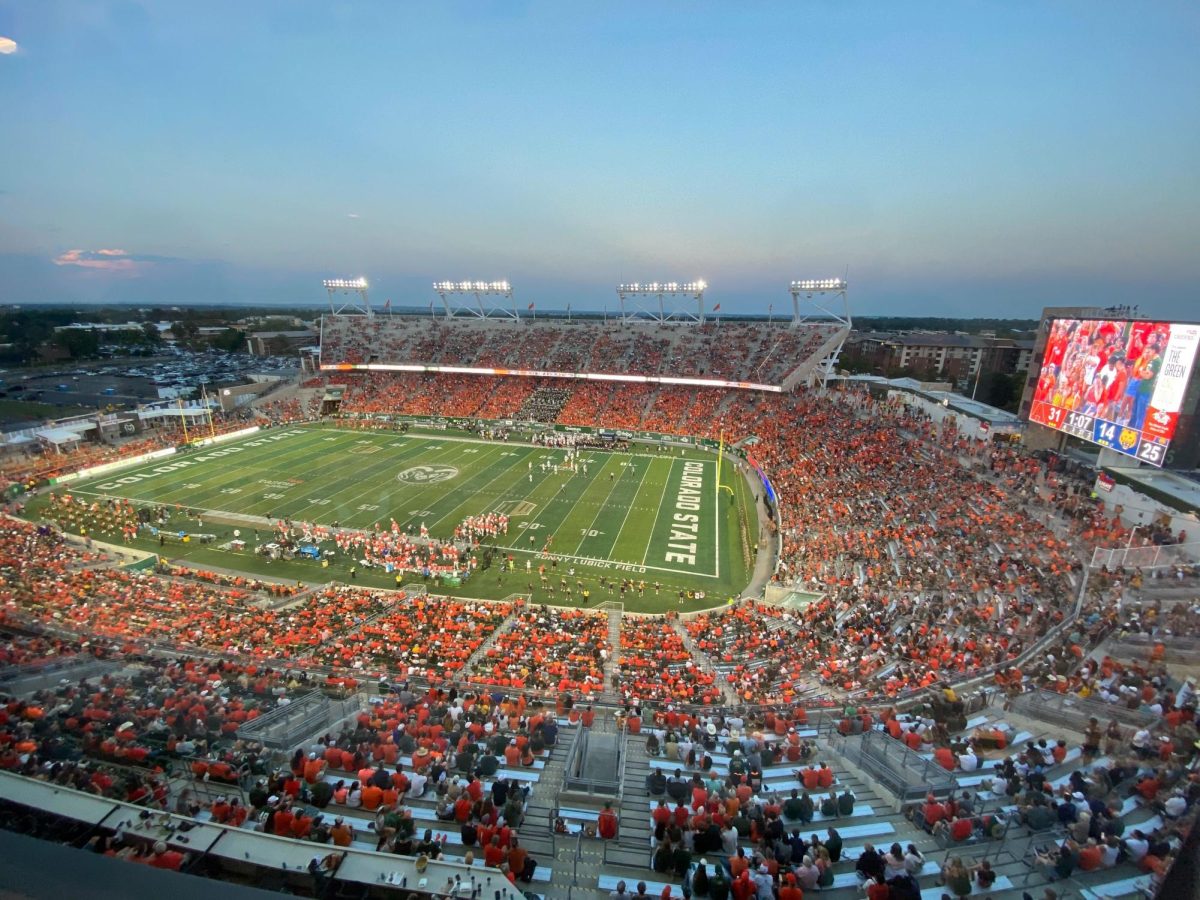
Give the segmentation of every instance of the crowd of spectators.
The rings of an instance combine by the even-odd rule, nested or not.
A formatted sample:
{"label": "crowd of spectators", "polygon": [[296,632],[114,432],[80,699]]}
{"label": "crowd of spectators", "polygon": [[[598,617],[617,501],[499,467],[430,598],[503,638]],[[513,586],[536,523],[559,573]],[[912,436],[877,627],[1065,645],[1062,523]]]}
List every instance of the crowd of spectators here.
{"label": "crowd of spectators", "polygon": [[323,644],[313,652],[319,665],[362,673],[393,673],[401,677],[419,676],[434,684],[457,676],[470,658],[514,611],[512,603],[471,603],[449,598],[422,594],[405,599],[393,610]]}
{"label": "crowd of spectators", "polygon": [[215,410],[210,420],[186,428],[173,418],[147,419],[135,436],[112,442],[100,442],[84,438],[73,444],[51,446],[36,442],[5,447],[5,456],[0,462],[0,491],[6,491],[15,485],[29,490],[61,475],[167,448],[181,446],[189,441],[223,434],[245,427],[252,415],[247,409],[227,413]]}
{"label": "crowd of spectators", "polygon": [[696,663],[681,636],[667,619],[656,617],[630,617],[623,619],[620,637],[620,648],[613,680],[625,701],[669,701],[691,704],[712,704],[721,702],[722,692],[714,673]]}
{"label": "crowd of spectators", "polygon": [[708,655],[738,698],[746,702],[793,702],[802,695],[807,687],[799,677],[806,667],[804,655],[797,653],[796,635],[787,624],[791,621],[776,605],[747,602],[718,613],[706,613],[687,619],[685,627],[698,649]]}
{"label": "crowd of spectators", "polygon": [[526,320],[400,316],[323,316],[321,336],[321,364],[327,366],[369,363],[466,366],[576,373],[583,372],[686,376],[778,384],[840,331],[840,325],[823,323],[793,326],[790,321],[709,323],[701,325],[644,321],[616,325],[587,320]]}
{"label": "crowd of spectators", "polygon": [[[125,656],[123,666],[78,682],[65,678],[56,685],[7,702],[0,728],[0,768],[34,777],[65,778],[83,790],[132,802],[164,801],[168,770],[185,765],[195,776],[232,784],[243,774],[266,770],[260,746],[234,737],[239,726],[274,708],[283,699],[312,688],[304,674],[231,660],[213,662],[190,658],[169,659],[143,656]],[[100,652],[94,642],[76,643],[76,654]],[[104,763],[123,767],[116,778]]]}
{"label": "crowd of spectators", "polygon": [[485,652],[470,675],[471,680],[490,685],[566,693],[599,694],[604,690],[603,665],[611,650],[608,640],[609,617],[602,613],[539,606],[519,609],[510,629],[499,636]]}
{"label": "crowd of spectators", "polygon": [[[744,604],[690,621],[689,635],[717,666],[723,686],[745,701],[788,701],[831,689],[857,695],[889,695],[1011,663],[1034,639],[1063,621],[1065,598],[1072,597],[1078,563],[1062,531],[1047,527],[1039,484],[1057,501],[1067,475],[1005,446],[957,439],[903,403],[857,393],[769,395],[696,389],[663,391],[658,386],[562,382],[572,392],[560,416],[612,427],[639,426],[734,439],[755,436],[751,461],[769,475],[780,501],[768,526],[782,538],[776,583],[821,595],[800,611]],[[179,640],[186,647],[271,654],[322,647],[349,632],[345,618],[327,622],[308,601],[285,613],[262,612],[240,589],[191,592],[131,575],[83,569],[26,600],[25,613],[112,635],[133,624],[149,639]],[[338,375],[348,386],[346,407],[353,411],[473,415],[487,403],[498,414],[515,412],[495,404],[498,396],[523,403],[539,392],[508,387],[526,379],[485,379],[462,375],[395,374],[364,377]],[[677,352],[703,337],[703,346],[744,345],[747,355],[795,355],[794,343],[820,339],[821,334],[724,323],[690,331],[671,326],[604,331],[596,344],[615,355],[638,346],[665,365],[678,365]],[[327,535],[355,558],[404,572],[471,573],[472,559],[459,548],[391,530]],[[484,327],[466,322],[380,317],[378,338],[428,353],[497,353],[505,342],[525,348],[524,326]],[[666,696],[675,692],[716,702],[711,672],[674,644],[664,643],[655,652],[675,654],[672,685],[637,677],[639,635],[631,633],[621,690]],[[51,511],[71,529],[127,537],[144,520],[127,500],[87,501],[60,494]],[[567,322],[532,324],[528,346],[577,356],[587,348]],[[1129,534],[1121,519],[1092,506],[1088,517],[1067,523],[1084,540],[1121,539]],[[583,684],[600,676],[575,662],[562,672],[533,674],[535,679]],[[361,668],[378,652],[360,652],[373,641],[389,644],[386,632],[339,651]],[[530,683],[523,663],[487,675]],[[1162,629],[1154,610],[1126,627]],[[343,611],[356,609],[358,594],[338,594]],[[1189,628],[1187,615],[1171,613],[1174,630]],[[162,622],[168,607],[182,612],[172,623]]]}

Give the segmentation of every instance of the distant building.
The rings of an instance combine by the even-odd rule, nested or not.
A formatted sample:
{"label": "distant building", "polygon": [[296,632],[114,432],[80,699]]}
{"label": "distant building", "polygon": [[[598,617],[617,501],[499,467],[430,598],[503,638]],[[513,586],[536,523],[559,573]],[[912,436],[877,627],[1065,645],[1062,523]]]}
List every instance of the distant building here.
{"label": "distant building", "polygon": [[293,331],[267,331],[255,332],[247,336],[247,345],[249,354],[261,356],[283,355],[297,350],[302,347],[316,343],[318,336],[314,330],[295,330]]}
{"label": "distant building", "polygon": [[261,329],[263,325],[270,323],[288,326],[293,329],[298,329],[310,326],[313,320],[304,320],[297,316],[261,315],[263,316],[250,316],[237,320],[236,325],[244,330],[249,331],[256,328]]}
{"label": "distant building", "polygon": [[[58,333],[70,331],[84,331],[100,333],[133,332],[140,332],[144,330],[145,324],[140,322],[129,321],[124,323],[72,323],[67,325],[54,327],[54,331]],[[169,329],[171,323],[167,322],[154,323],[155,328],[161,333]]]}
{"label": "distant building", "polygon": [[1029,369],[1035,341],[956,333],[924,333],[864,332],[852,334],[847,342],[847,350],[853,352],[883,372],[905,369],[924,376],[938,375],[959,382],[965,382],[989,373],[997,372],[1010,375]]}

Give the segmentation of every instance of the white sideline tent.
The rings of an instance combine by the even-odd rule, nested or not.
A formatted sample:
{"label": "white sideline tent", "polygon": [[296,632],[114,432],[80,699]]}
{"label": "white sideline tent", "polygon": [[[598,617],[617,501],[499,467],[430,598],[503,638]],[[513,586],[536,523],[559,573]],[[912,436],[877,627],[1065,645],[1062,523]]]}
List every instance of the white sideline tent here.
{"label": "white sideline tent", "polygon": [[95,423],[88,423],[70,428],[54,428],[42,429],[35,432],[35,436],[44,444],[52,447],[58,452],[75,448],[83,439],[83,433],[96,427]]}

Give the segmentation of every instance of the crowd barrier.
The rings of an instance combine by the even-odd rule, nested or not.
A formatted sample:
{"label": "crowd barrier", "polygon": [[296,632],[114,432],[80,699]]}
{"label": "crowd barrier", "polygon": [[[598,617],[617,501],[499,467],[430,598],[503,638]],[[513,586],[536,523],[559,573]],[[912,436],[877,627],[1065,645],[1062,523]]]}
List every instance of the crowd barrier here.
{"label": "crowd barrier", "polygon": [[1153,728],[1161,719],[1152,713],[1129,708],[1120,704],[1082,698],[1073,694],[1064,694],[1038,689],[1023,694],[1012,701],[1013,711],[1045,721],[1063,724],[1079,732],[1085,732],[1094,717],[1102,728],[1110,719],[1132,729]]}
{"label": "crowd barrier", "polygon": [[958,786],[953,774],[932,759],[928,759],[881,731],[870,730],[860,735],[844,736],[834,739],[833,748],[842,756],[852,761],[895,794],[900,801],[908,802],[920,800],[931,793],[945,797]]}

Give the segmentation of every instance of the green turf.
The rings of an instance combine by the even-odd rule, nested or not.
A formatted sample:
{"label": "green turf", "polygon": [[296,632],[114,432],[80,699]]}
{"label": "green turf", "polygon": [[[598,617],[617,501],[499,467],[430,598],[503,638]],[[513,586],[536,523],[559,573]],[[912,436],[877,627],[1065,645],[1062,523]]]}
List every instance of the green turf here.
{"label": "green turf", "polygon": [[[277,429],[215,447],[198,450],[62,487],[80,496],[121,496],[137,501],[205,511],[203,528],[179,511],[170,528],[215,534],[224,543],[238,526],[252,546],[254,529],[265,542],[265,527],[237,516],[281,518],[355,528],[388,527],[393,517],[402,528],[427,526],[430,536],[447,540],[464,517],[498,510],[510,516],[509,532],[494,539],[498,556],[513,556],[515,570],[506,572],[497,564],[451,592],[464,596],[498,597],[531,589],[536,601],[567,602],[559,590],[559,578],[567,577],[576,591],[570,603],[580,604],[577,580],[590,590],[590,605],[622,597],[600,583],[600,578],[627,577],[646,582],[645,594],[625,594],[626,607],[638,611],[677,609],[680,588],[704,591],[705,600],[685,603],[685,608],[713,605],[740,591],[748,580],[758,533],[744,479],[724,463],[718,492],[716,457],[703,451],[635,445],[630,452],[580,450],[589,474],[567,472],[564,451],[515,442],[488,442],[454,434],[353,431],[329,427]],[[350,559],[337,558],[327,570],[312,562],[278,561],[189,543],[168,545],[163,554],[204,564],[309,581],[348,578]],[[394,578],[358,568],[357,582],[392,585]],[[536,567],[546,564],[555,593],[542,589]],[[541,463],[559,463],[559,473],[541,471]]]}

